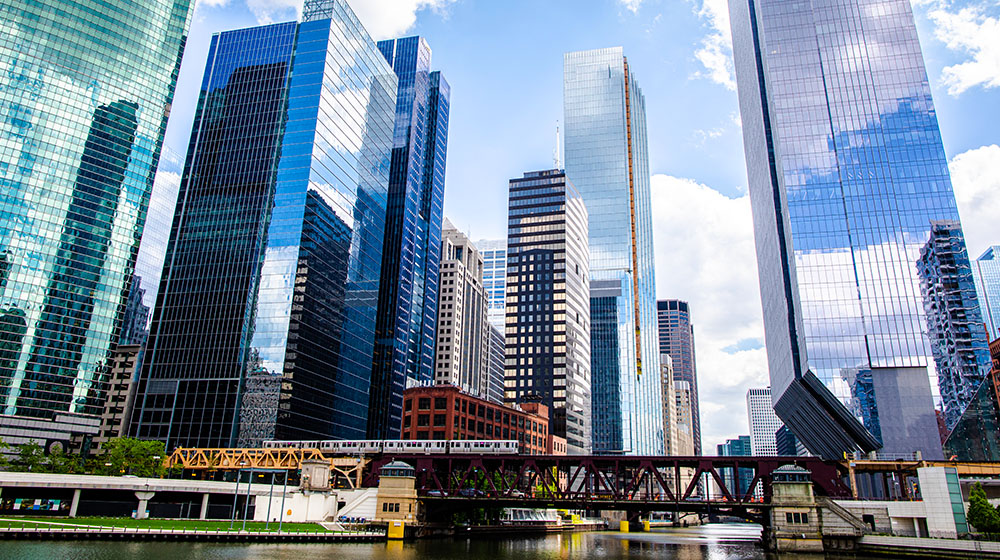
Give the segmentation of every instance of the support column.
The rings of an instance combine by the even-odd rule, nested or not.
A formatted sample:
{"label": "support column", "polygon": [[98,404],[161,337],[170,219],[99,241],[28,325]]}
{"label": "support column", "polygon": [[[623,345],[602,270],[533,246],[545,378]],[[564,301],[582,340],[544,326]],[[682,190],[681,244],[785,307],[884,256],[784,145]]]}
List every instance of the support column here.
{"label": "support column", "polygon": [[202,501],[201,506],[199,517],[200,520],[207,520],[207,515],[209,503],[210,493],[204,493],[202,497]]}
{"label": "support column", "polygon": [[74,490],[69,513],[69,518],[75,518],[77,515],[78,507],[82,491],[78,488]]}
{"label": "support column", "polygon": [[135,494],[139,502],[136,514],[136,519],[147,519],[147,514],[148,502],[155,494],[155,492],[149,491],[136,491]]}

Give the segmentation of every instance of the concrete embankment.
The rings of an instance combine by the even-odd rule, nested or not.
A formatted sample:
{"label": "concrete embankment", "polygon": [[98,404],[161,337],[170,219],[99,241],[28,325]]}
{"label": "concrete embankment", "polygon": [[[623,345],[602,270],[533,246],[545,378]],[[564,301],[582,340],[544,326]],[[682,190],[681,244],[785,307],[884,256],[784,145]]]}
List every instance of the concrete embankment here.
{"label": "concrete embankment", "polygon": [[385,532],[303,532],[240,531],[131,528],[83,526],[53,528],[43,527],[12,527],[0,528],[0,539],[13,540],[131,540],[156,541],[252,542],[378,542],[386,540]]}
{"label": "concrete embankment", "polygon": [[860,554],[884,557],[905,558],[931,558],[943,560],[985,559],[990,558],[1000,559],[1000,542],[904,537],[898,537],[866,535],[859,540],[856,552]]}

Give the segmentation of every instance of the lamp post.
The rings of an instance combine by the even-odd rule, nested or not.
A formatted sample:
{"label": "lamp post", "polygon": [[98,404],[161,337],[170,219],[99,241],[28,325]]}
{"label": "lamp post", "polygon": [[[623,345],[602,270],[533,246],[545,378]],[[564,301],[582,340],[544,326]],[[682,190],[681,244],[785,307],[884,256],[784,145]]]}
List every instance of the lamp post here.
{"label": "lamp post", "polygon": [[251,465],[250,476],[248,481],[245,501],[244,506],[243,519],[243,523],[241,531],[245,531],[247,518],[247,515],[250,497],[250,492],[254,473],[254,469]]}
{"label": "lamp post", "polygon": [[[241,470],[238,469],[236,472],[236,487],[234,493],[234,499],[231,514],[231,519],[230,530],[232,530],[234,525],[235,517],[237,509],[237,503],[239,492],[239,486]],[[242,461],[239,464],[241,468],[246,463]]]}

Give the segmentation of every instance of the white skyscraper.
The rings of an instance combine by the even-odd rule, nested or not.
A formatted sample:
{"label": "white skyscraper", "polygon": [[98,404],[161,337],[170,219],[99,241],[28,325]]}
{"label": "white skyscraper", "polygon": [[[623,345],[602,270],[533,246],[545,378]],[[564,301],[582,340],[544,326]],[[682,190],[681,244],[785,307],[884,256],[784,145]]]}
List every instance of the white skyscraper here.
{"label": "white skyscraper", "polygon": [[503,333],[505,329],[505,289],[506,285],[507,245],[506,240],[481,240],[474,242],[483,259],[483,285],[488,295],[488,315],[489,323]]}
{"label": "white skyscraper", "polygon": [[782,425],[781,421],[774,412],[771,397],[771,388],[750,388],[747,393],[747,401],[748,421],[751,433],[751,453],[755,456],[777,456],[777,450],[775,434]]}

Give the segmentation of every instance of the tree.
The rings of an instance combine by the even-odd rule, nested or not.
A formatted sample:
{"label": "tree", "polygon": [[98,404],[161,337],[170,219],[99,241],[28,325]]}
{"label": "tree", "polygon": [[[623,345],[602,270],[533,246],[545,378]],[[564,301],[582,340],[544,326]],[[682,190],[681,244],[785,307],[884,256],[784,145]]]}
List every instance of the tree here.
{"label": "tree", "polygon": [[972,488],[970,492],[969,507],[967,519],[979,532],[986,533],[1000,533],[1000,512],[988,502],[984,489],[980,483],[976,483]]}
{"label": "tree", "polygon": [[28,441],[30,442],[19,445],[17,456],[12,463],[12,470],[19,472],[34,472],[45,473],[50,472],[48,463],[45,456],[43,447],[34,440]]}
{"label": "tree", "polygon": [[10,446],[0,438],[0,469],[5,469],[9,467],[10,463],[6,456],[6,453]]}
{"label": "tree", "polygon": [[112,439],[103,446],[104,453],[93,460],[92,465],[94,474],[110,476],[133,475],[143,477],[160,477],[167,473],[162,461],[165,456],[165,446],[163,442],[141,440],[133,438],[123,437]]}

